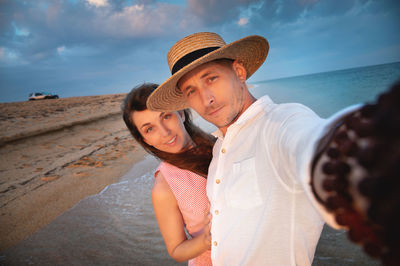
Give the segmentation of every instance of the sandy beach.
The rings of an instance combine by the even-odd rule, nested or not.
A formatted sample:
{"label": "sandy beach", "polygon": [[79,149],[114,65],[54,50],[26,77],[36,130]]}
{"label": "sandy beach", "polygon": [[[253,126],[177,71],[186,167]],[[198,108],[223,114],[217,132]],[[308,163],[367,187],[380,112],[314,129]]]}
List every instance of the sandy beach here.
{"label": "sandy beach", "polygon": [[14,245],[42,227],[86,197],[98,193],[108,185],[114,183],[131,168],[134,163],[142,159],[145,153],[132,139],[121,118],[120,106],[125,94],[77,97],[47,100],[6,103],[0,103],[0,243],[0,251]]}

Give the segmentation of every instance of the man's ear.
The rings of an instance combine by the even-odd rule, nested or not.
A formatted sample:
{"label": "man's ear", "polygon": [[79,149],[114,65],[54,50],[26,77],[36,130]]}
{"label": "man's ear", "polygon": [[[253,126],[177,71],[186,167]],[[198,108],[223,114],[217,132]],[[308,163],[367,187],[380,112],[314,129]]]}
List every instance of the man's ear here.
{"label": "man's ear", "polygon": [[246,69],[243,64],[239,61],[238,60],[234,60],[233,64],[232,62],[232,67],[236,74],[242,83],[246,81],[247,73]]}
{"label": "man's ear", "polygon": [[180,111],[177,111],[179,116],[181,117],[183,123],[184,121],[185,123],[185,114],[183,110],[178,110]]}

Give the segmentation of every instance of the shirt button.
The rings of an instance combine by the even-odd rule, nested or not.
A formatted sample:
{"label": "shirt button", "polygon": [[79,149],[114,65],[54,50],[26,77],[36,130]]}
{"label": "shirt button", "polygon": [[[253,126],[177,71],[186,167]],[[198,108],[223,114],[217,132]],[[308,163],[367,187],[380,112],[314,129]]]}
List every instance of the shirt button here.
{"label": "shirt button", "polygon": [[216,210],[214,211],[215,215],[218,215],[220,213],[218,212],[220,211]]}
{"label": "shirt button", "polygon": [[214,241],[213,244],[215,246],[219,245],[218,244],[217,241]]}
{"label": "shirt button", "polygon": [[226,149],[224,148],[223,147],[221,151],[223,154],[226,153]]}
{"label": "shirt button", "polygon": [[219,184],[221,182],[220,179],[216,179],[216,184]]}

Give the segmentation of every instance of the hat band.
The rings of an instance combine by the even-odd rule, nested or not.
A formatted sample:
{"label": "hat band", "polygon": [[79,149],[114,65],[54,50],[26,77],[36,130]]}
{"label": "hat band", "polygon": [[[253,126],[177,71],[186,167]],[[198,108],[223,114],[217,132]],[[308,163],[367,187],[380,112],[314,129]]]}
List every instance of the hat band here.
{"label": "hat band", "polygon": [[172,75],[187,65],[205,55],[221,47],[206,47],[208,48],[204,48],[197,50],[193,51],[187,54],[178,60],[174,65],[171,71],[171,73]]}

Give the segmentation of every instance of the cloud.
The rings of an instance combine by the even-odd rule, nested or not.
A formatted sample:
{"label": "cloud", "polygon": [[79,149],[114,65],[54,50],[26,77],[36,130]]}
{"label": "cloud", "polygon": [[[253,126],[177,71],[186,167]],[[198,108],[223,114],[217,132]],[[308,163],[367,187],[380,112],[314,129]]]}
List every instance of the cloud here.
{"label": "cloud", "polygon": [[171,5],[165,4],[158,4],[154,5],[136,5],[124,7],[120,12],[111,12],[107,14],[98,14],[92,22],[92,26],[103,36],[107,36],[121,38],[141,37],[163,35],[170,33],[170,31],[173,27],[173,23],[172,16],[176,17],[179,16],[179,9]]}
{"label": "cloud", "polygon": [[239,26],[243,26],[247,24],[249,23],[247,22],[249,22],[247,18],[240,18],[238,22],[237,23]]}
{"label": "cloud", "polygon": [[64,53],[66,49],[65,46],[61,46],[57,48],[57,52],[60,54],[63,54]]}
{"label": "cloud", "polygon": [[95,6],[96,7],[101,7],[108,6],[109,4],[107,0],[87,0],[88,4],[91,5]]}
{"label": "cloud", "polygon": [[182,31],[179,27],[180,15],[183,8],[176,5],[151,1],[138,1],[136,5],[123,1],[88,0],[82,1],[45,1],[46,5],[38,4],[34,1],[28,2],[5,0],[0,12],[0,20],[5,23],[0,26],[0,46],[13,49],[28,61],[35,62],[52,59],[60,54],[58,48],[63,47],[73,50],[77,47],[91,47],[99,52],[114,49],[115,56],[119,51],[122,56],[126,49],[132,49],[146,40],[158,39]]}
{"label": "cloud", "polygon": [[25,65],[28,63],[18,55],[14,50],[3,47],[0,47],[0,66],[5,65],[12,66]]}
{"label": "cloud", "polygon": [[[400,18],[399,5],[395,7],[392,1],[334,1],[325,0],[325,1],[305,3],[305,5],[278,8],[273,11],[266,9],[265,5],[255,10],[247,26],[268,39],[270,43],[270,54],[267,60],[275,66],[272,72],[278,76],[289,76],[367,65],[379,64],[389,62],[400,61],[400,54],[396,48],[400,42],[399,30],[400,26]],[[272,2],[278,5],[277,0]]]}
{"label": "cloud", "polygon": [[29,34],[30,34],[28,30],[23,28],[18,28],[15,24],[15,22],[12,22],[11,25],[13,26],[14,30],[16,36],[29,36]]}
{"label": "cloud", "polygon": [[223,23],[227,23],[233,21],[237,21],[242,11],[245,10],[250,6],[259,2],[259,0],[200,0],[187,0],[187,13],[198,18],[204,25],[215,25]]}
{"label": "cloud", "polygon": [[208,25],[218,27],[233,22],[238,28],[248,24],[248,17],[240,15],[252,4],[259,0],[208,0],[204,1],[196,0],[188,0],[186,6],[165,2],[158,2],[154,0],[140,0],[136,1],[108,0],[42,1],[44,2],[3,0],[0,19],[5,21],[0,27],[0,46],[14,49],[22,58],[33,63],[40,61],[52,60],[62,54],[66,56],[67,52],[60,53],[59,47],[65,47],[67,51],[72,51],[77,47],[91,47],[100,53],[114,48],[115,57],[119,52],[121,56],[136,46],[146,41],[152,41],[175,40],[183,34],[188,34],[204,28]]}

